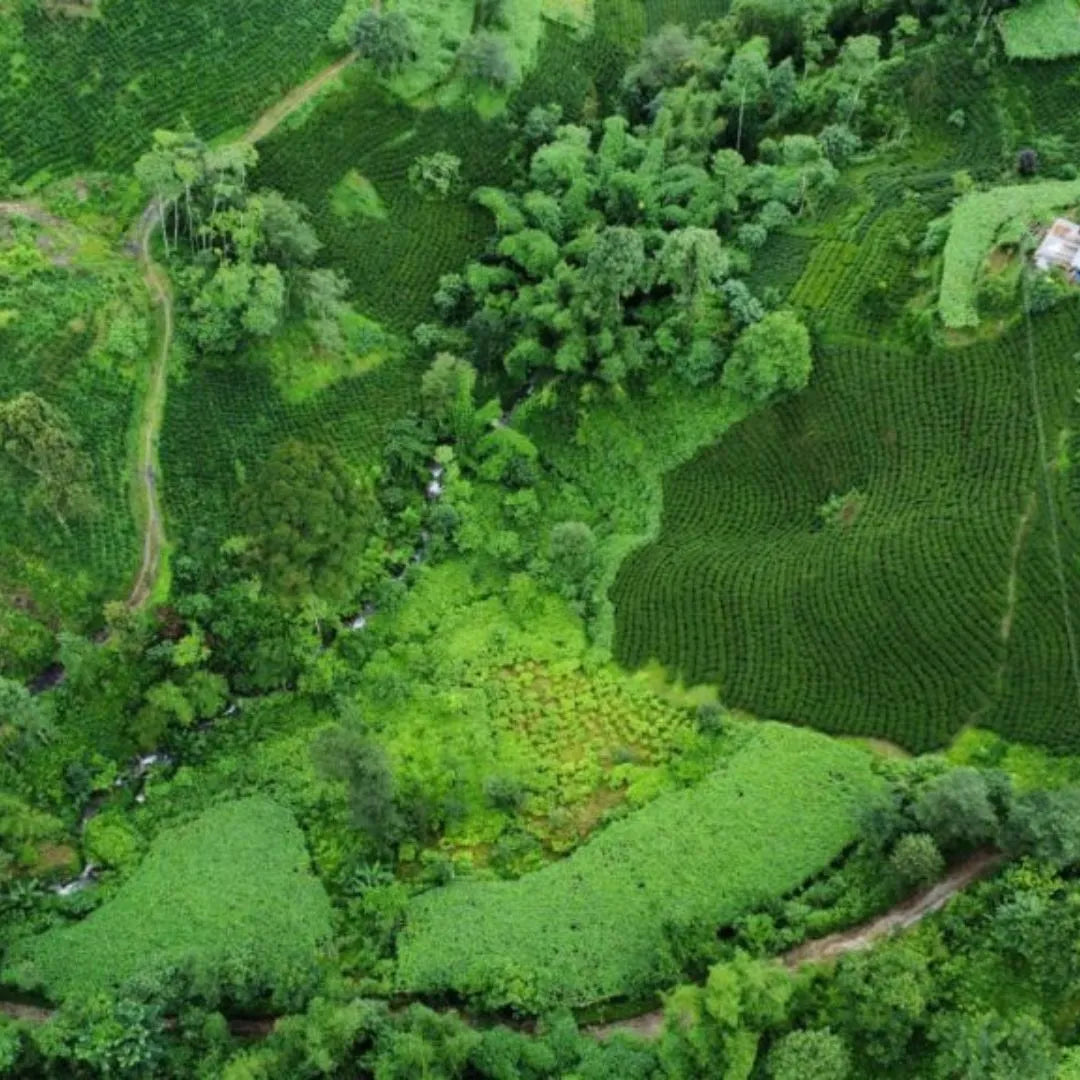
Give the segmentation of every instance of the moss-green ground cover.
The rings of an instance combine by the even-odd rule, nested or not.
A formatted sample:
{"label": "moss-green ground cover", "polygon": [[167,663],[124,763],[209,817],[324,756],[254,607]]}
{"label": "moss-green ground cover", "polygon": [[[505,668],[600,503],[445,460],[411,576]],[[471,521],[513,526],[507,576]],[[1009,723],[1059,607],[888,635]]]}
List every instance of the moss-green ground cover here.
{"label": "moss-green ground cover", "polygon": [[665,924],[683,926],[698,922],[724,925],[746,910],[789,891],[829,863],[855,835],[855,814],[876,789],[866,753],[812,733],[775,725],[759,725],[738,733],[739,747],[703,784],[662,796],[626,821],[616,822],[567,859],[513,882],[462,882],[424,894],[411,902],[398,947],[400,987],[410,991],[450,991],[478,998],[488,1006],[511,1005],[537,1010],[561,1004],[581,1006],[616,996],[648,992],[665,978]]}
{"label": "moss-green ground cover", "polygon": [[1080,7],[1075,0],[1032,0],[1032,2],[1004,12],[999,17],[998,23],[1006,54],[1011,60],[1055,60],[1080,54]]}
{"label": "moss-green ground cover", "polygon": [[220,972],[231,967],[233,975],[254,988],[293,984],[311,967],[330,936],[330,905],[320,883],[310,874],[302,835],[289,811],[258,796],[218,806],[190,824],[160,833],[136,871],[111,900],[80,922],[22,942],[8,959],[9,969],[26,985],[40,984],[52,999],[61,999],[75,991],[118,986],[136,975],[148,976],[187,964]]}

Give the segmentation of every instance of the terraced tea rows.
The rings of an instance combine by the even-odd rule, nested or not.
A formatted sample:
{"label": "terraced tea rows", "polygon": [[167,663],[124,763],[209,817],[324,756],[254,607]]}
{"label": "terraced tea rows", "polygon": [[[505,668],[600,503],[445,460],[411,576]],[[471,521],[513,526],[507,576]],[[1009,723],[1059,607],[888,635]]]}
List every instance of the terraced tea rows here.
{"label": "terraced tea rows", "polygon": [[[1043,507],[1026,532],[1017,566],[1019,600],[1003,634],[1013,549],[1024,505],[1041,483],[1023,335],[957,352],[911,355],[868,347],[827,349],[809,387],[799,398],[750,419],[667,480],[660,537],[625,561],[612,592],[617,611],[616,654],[631,666],[656,656],[691,681],[717,682],[726,704],[839,732],[883,735],[919,751],[941,744],[962,724],[977,717],[1009,734],[1077,746],[1080,734]],[[1037,322],[1037,361],[1051,433],[1063,427],[1075,380],[1073,355],[1080,312],[1073,305]],[[845,510],[821,515],[830,497],[850,495]],[[1071,528],[1068,567],[1074,568],[1077,531]]]}
{"label": "terraced tea rows", "polygon": [[19,180],[46,168],[56,173],[89,167],[125,170],[145,147],[154,128],[179,126],[184,120],[207,138],[247,122],[263,106],[303,79],[325,49],[325,34],[341,5],[337,0],[243,0],[224,6],[217,0],[111,0],[103,18],[71,17],[48,11],[45,4],[19,4],[20,15],[0,13],[0,30],[14,35],[10,68],[0,92],[0,143]]}
{"label": "terraced tea rows", "polygon": [[[327,101],[299,129],[282,131],[261,145],[257,183],[283,191],[310,207],[316,229],[326,246],[321,258],[348,275],[362,310],[396,328],[407,329],[426,316],[440,275],[459,269],[482,245],[490,232],[490,216],[467,198],[473,187],[502,178],[506,139],[498,124],[485,124],[470,113],[455,113],[452,118],[437,110],[417,111],[384,93],[361,71],[350,72],[346,89]],[[411,188],[406,175],[415,157],[441,150],[456,154],[462,161],[461,188],[446,199],[420,196]],[[333,209],[333,189],[352,169],[372,184],[388,213],[383,219],[345,220]]]}

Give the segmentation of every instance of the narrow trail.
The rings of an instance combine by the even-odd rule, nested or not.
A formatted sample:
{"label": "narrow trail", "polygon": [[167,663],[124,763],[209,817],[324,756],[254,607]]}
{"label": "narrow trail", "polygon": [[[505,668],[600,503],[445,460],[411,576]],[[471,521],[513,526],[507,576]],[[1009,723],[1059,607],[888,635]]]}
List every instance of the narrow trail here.
{"label": "narrow trail", "polygon": [[[153,593],[161,571],[162,553],[167,543],[159,492],[158,442],[163,419],[167,385],[168,361],[174,334],[174,304],[168,273],[153,257],[151,246],[153,234],[162,219],[156,198],[147,205],[139,219],[133,244],[151,301],[157,310],[160,323],[157,348],[153,358],[137,431],[137,445],[133,471],[134,501],[143,540],[140,566],[126,604],[132,610],[144,606]],[[357,59],[356,53],[351,53],[325,68],[265,111],[244,134],[241,140],[253,144],[265,138]],[[0,213],[9,205],[40,220],[51,216],[29,204],[0,204]]]}
{"label": "narrow trail", "polygon": [[[910,928],[926,917],[942,909],[954,895],[979,879],[988,875],[1002,863],[1004,856],[997,852],[984,850],[976,853],[955,867],[936,884],[905,899],[878,917],[844,931],[809,941],[777,957],[784,966],[795,969],[807,963],[820,962],[865,949],[891,934]],[[628,1033],[647,1040],[657,1039],[663,1030],[664,1009],[657,1009],[625,1020],[590,1026],[583,1030],[598,1040],[606,1040],[618,1033]]]}
{"label": "narrow trail", "polygon": [[23,216],[45,225],[61,226],[67,224],[63,219],[49,213],[39,206],[31,202],[21,201],[0,201],[0,216]]}

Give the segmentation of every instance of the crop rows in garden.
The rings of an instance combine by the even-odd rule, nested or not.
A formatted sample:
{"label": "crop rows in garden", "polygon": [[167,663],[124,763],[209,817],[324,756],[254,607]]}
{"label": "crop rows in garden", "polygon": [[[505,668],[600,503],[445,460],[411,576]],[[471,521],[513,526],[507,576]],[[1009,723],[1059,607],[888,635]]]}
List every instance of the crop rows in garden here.
{"label": "crop rows in garden", "polygon": [[[1080,693],[1073,670],[1059,575],[1059,545],[1073,634],[1080,634],[1080,481],[1074,464],[1080,447],[1073,435],[1080,423],[1080,411],[1074,399],[1079,381],[1074,360],[1080,317],[1035,320],[1034,355],[1042,399],[1051,467],[1047,475],[1055,496],[1056,536],[1047,510],[1043,475],[1033,472],[1030,488],[1036,501],[1017,560],[1017,603],[1008,627],[1008,647],[999,682],[1000,693],[987,722],[1010,739],[1038,742],[1074,754],[1080,746]],[[1015,363],[1027,365],[1018,353]]]}
{"label": "crop rows in garden", "polygon": [[810,254],[805,271],[790,290],[791,302],[806,312],[809,318],[830,330],[849,334],[861,332],[882,339],[890,322],[913,293],[910,250],[919,239],[930,215],[921,196],[896,181],[877,193],[874,203],[849,209],[836,223],[827,222],[821,229],[822,239]]}
{"label": "crop rows in garden", "polygon": [[729,737],[746,739],[719,770],[699,785],[662,795],[634,815],[612,824],[567,858],[515,881],[460,881],[413,898],[406,911],[406,926],[398,938],[398,977],[401,990],[434,993],[450,991],[475,1000],[488,1009],[509,1006],[532,1014],[558,1006],[583,1006],[614,997],[647,994],[669,983],[675,972],[665,968],[665,926],[727,925],[748,909],[792,890],[827,865],[854,838],[858,811],[868,803],[876,787],[866,752],[797,729],[763,724]]}
{"label": "crop rows in garden", "polygon": [[46,12],[41,4],[21,4],[24,25],[18,65],[0,95],[0,145],[20,179],[45,168],[57,173],[90,166],[125,170],[146,147],[154,128],[179,126],[184,121],[208,138],[243,124],[305,76],[323,51],[326,31],[340,7],[340,0],[240,0],[224,6],[219,0],[114,0],[104,5],[103,18],[71,18]]}
{"label": "crop rows in garden", "polygon": [[[1021,627],[1044,618],[1033,605],[1047,604],[1046,565],[1036,531],[1021,567],[1020,600],[1008,652],[1009,714],[991,712],[1005,650],[1000,631],[1017,522],[1039,473],[1022,332],[999,342],[954,352],[894,353],[871,347],[825,349],[809,386],[798,398],[750,418],[667,480],[661,535],[624,562],[612,591],[617,613],[616,652],[630,666],[656,657],[690,681],[717,683],[725,704],[838,732],[887,736],[916,751],[940,745],[963,723],[982,716],[1018,735],[1043,738],[1049,722],[1071,742],[1080,742],[1080,716],[1057,709],[1050,721],[1044,714],[1070,676],[1058,628],[1026,636]],[[1036,322],[1041,363],[1058,402],[1073,369],[1077,314],[1074,305]],[[861,509],[850,523],[821,521],[819,510],[830,496],[861,492]]]}
{"label": "crop rows in garden", "polygon": [[[275,188],[307,205],[325,247],[320,259],[349,276],[359,308],[393,328],[407,330],[430,313],[432,296],[441,275],[459,269],[477,252],[491,232],[490,215],[468,199],[472,189],[482,183],[497,183],[505,179],[506,136],[497,123],[486,124],[469,111],[448,115],[437,110],[417,111],[386,95],[361,71],[350,73],[349,88],[326,100],[302,126],[281,132],[260,146],[261,159],[256,184]],[[407,170],[417,156],[445,150],[462,159],[462,188],[446,199],[419,196],[408,183]],[[346,221],[334,213],[331,196],[334,186],[352,169],[371,182],[389,213],[385,220]]]}
{"label": "crop rows in garden", "polygon": [[574,667],[545,665],[531,660],[502,669],[485,682],[491,702],[491,715],[506,737],[522,742],[525,759],[537,765],[529,780],[530,796],[526,809],[530,816],[563,819],[571,834],[551,837],[552,843],[573,843],[595,824],[594,796],[605,788],[613,797],[599,802],[609,806],[621,797],[613,792],[628,776],[619,777],[618,766],[662,764],[694,727],[689,711],[662,700],[641,685],[608,671],[587,674]]}

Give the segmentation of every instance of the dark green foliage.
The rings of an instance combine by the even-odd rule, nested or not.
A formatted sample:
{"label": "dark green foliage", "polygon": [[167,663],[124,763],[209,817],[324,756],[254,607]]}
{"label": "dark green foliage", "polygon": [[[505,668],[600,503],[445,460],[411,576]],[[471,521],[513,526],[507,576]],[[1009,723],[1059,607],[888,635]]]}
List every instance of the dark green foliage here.
{"label": "dark green foliage", "polygon": [[298,602],[313,594],[338,605],[347,600],[353,580],[353,564],[364,546],[373,511],[369,493],[339,454],[330,447],[291,440],[279,445],[240,495],[240,513],[244,531],[251,541],[248,551],[253,567],[278,594]]}
{"label": "dark green foliage", "polygon": [[1003,1017],[993,1012],[976,1013],[957,1012],[938,1015],[931,1027],[931,1038],[937,1046],[930,1075],[937,1080],[948,1080],[960,1076],[974,1080],[1009,1080],[1022,1076],[1031,1080],[1051,1080],[1055,1075],[1057,1052],[1049,1028],[1036,1016],[1022,1013],[1009,1017]]}
{"label": "dark green foliage", "polygon": [[413,31],[406,15],[399,11],[382,12],[370,8],[361,14],[349,36],[352,47],[364,58],[370,61],[380,75],[387,76],[395,73],[416,57],[416,45]]}
{"label": "dark green foliage", "polygon": [[998,830],[998,823],[985,776],[974,768],[966,767],[951,771],[929,781],[922,791],[914,807],[914,815],[920,826],[928,832],[945,851],[974,847],[995,840]]}
{"label": "dark green foliage", "polygon": [[248,122],[260,110],[304,78],[319,54],[325,34],[341,0],[249,0],[225,9],[215,0],[125,0],[108,4],[103,18],[85,18],[55,13],[48,4],[20,4],[18,15],[0,17],[23,25],[8,48],[19,55],[18,74],[6,80],[0,95],[0,141],[20,180],[46,168],[58,173],[89,167],[126,170],[146,144],[154,128],[176,128],[182,120],[212,136]]}
{"label": "dark green foliage", "polygon": [[[348,75],[346,89],[330,98],[298,129],[280,131],[260,145],[260,164],[253,183],[278,190],[309,207],[314,227],[325,245],[319,261],[346,274],[360,309],[396,329],[409,330],[430,312],[430,301],[441,275],[458,270],[480,248],[490,232],[490,217],[465,197],[479,183],[500,183],[505,176],[506,137],[497,123],[484,124],[472,113],[455,114],[452,119],[436,109],[414,111],[382,90],[359,71]],[[461,160],[461,185],[456,198],[432,199],[417,193],[407,178],[410,165],[420,156],[439,152],[450,153]],[[333,209],[332,188],[352,169],[371,182],[387,211],[385,218],[343,221]]]}
{"label": "dark green foliage", "polygon": [[356,733],[342,729],[331,729],[324,732],[312,748],[313,759],[322,774],[346,782],[352,824],[362,833],[373,851],[382,857],[392,852],[401,834],[402,822],[395,801],[394,781],[385,751],[380,745]]}
{"label": "dark green foliage", "polygon": [[1011,808],[1005,831],[1005,843],[1011,851],[1030,855],[1059,869],[1066,869],[1080,861],[1080,789],[1070,787],[1054,791],[1037,791],[1025,793],[1016,798]]}
{"label": "dark green foliage", "polygon": [[87,482],[90,471],[90,458],[81,450],[79,436],[74,432],[71,421],[65,414],[31,392],[25,392],[9,400],[0,402],[0,448],[14,465],[28,473],[34,480],[26,499],[26,511],[30,514],[40,509],[54,516],[63,527],[67,518],[85,516],[94,510],[93,498]]}
{"label": "dark green foliage", "polygon": [[[663,528],[658,539],[626,560],[612,590],[617,612],[616,651],[630,665],[658,657],[692,682],[718,682],[725,703],[831,730],[886,735],[916,750],[942,744],[972,713],[989,705],[984,722],[1009,735],[1063,746],[1076,744],[1077,694],[1055,576],[1052,540],[1042,496],[1023,333],[961,352],[889,353],[867,348],[827,349],[808,389],[794,401],[752,418],[666,480]],[[1057,309],[1035,326],[1035,345],[1048,427],[1055,431],[1069,414],[1075,310]],[[865,496],[858,514],[842,528],[823,528],[817,511],[830,497],[856,488]],[[1077,550],[1074,520],[1060,475],[1055,475],[1066,556]],[[1022,543],[1015,561],[1020,588],[1013,602],[1007,588],[1018,529]],[[1080,596],[1069,579],[1070,618],[1080,618]]]}

